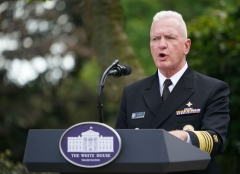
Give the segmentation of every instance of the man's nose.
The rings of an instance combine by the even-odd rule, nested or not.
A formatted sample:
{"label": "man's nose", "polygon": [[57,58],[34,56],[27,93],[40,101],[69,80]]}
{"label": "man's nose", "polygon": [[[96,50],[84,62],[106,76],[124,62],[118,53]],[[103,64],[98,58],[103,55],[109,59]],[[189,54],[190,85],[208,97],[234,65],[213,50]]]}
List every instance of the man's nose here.
{"label": "man's nose", "polygon": [[163,49],[167,47],[167,43],[165,39],[163,38],[162,37],[159,41],[158,47],[161,49]]}

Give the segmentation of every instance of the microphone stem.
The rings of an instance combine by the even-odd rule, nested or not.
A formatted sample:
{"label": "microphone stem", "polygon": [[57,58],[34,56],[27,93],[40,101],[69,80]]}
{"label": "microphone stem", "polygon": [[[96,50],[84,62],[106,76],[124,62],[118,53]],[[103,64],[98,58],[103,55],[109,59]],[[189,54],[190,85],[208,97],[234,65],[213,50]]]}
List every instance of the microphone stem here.
{"label": "microphone stem", "polygon": [[[104,123],[103,114],[103,105],[101,99],[102,90],[104,87],[104,82],[102,83],[101,81],[100,84],[98,87],[98,106],[97,106],[99,111],[100,123]],[[105,81],[104,78],[103,80]]]}
{"label": "microphone stem", "polygon": [[101,99],[102,91],[104,87],[104,85],[107,75],[108,72],[104,72],[100,81],[98,88],[98,107],[99,113],[100,123],[104,123],[103,114],[103,105]]}
{"label": "microphone stem", "polygon": [[104,88],[104,84],[107,76],[110,70],[117,65],[119,61],[117,60],[115,60],[105,71],[102,76],[98,86],[98,106],[97,106],[99,111],[100,123],[104,123],[103,114],[103,105],[101,99],[102,89]]}

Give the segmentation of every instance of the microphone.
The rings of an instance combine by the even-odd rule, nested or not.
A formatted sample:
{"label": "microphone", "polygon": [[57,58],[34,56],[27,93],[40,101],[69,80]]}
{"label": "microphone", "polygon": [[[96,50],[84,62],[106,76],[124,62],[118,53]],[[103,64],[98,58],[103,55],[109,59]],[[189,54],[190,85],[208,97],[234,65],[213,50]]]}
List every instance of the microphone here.
{"label": "microphone", "polygon": [[103,123],[103,113],[102,111],[103,105],[101,101],[101,98],[102,90],[104,87],[104,83],[106,79],[107,76],[110,75],[116,77],[118,77],[128,75],[131,73],[131,67],[127,65],[118,65],[119,61],[116,59],[104,72],[101,77],[98,87],[98,107],[100,119],[100,122]]}
{"label": "microphone", "polygon": [[131,74],[131,70],[132,71],[130,66],[126,65],[121,65],[117,64],[117,66],[116,66],[109,71],[108,75],[113,76],[117,78],[118,77],[127,75]]}

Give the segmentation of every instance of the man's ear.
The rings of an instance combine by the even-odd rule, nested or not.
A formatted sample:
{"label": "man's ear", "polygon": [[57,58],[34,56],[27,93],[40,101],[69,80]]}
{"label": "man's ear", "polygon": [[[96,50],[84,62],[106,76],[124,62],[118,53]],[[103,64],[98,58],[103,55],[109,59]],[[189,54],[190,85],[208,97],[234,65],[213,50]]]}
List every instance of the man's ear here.
{"label": "man's ear", "polygon": [[191,42],[190,38],[189,40],[188,38],[185,42],[184,47],[185,47],[184,54],[187,55],[190,50]]}

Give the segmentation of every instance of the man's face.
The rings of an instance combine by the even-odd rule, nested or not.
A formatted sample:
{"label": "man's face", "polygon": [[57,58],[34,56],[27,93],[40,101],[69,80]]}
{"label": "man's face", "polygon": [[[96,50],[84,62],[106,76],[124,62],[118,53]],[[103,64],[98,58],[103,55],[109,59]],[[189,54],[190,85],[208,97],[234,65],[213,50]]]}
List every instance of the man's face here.
{"label": "man's face", "polygon": [[184,37],[183,31],[180,24],[182,24],[177,19],[171,18],[167,18],[165,19],[161,19],[153,23],[150,32],[150,47],[152,56],[156,66],[160,71],[160,72],[168,78],[170,77],[179,71],[185,64],[185,57],[186,55],[189,51],[191,43],[190,39],[186,39],[186,37]]}

